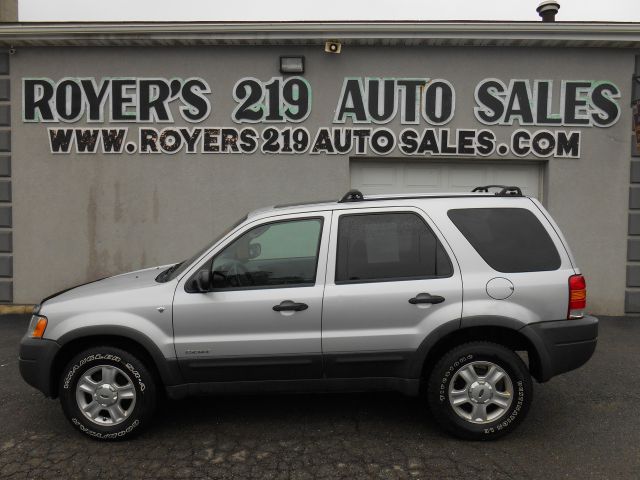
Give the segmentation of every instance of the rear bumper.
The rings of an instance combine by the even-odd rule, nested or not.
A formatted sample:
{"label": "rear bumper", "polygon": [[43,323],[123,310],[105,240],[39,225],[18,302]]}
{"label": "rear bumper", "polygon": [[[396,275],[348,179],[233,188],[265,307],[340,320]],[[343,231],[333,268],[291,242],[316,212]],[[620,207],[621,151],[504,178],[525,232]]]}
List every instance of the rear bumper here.
{"label": "rear bumper", "polygon": [[20,346],[19,361],[19,368],[21,375],[25,382],[39,390],[47,397],[53,397],[53,390],[51,371],[55,356],[61,347],[54,341],[43,339],[36,339],[24,337],[21,342]]}
{"label": "rear bumper", "polygon": [[592,356],[596,347],[598,331],[598,319],[591,316],[576,320],[565,320],[542,322],[528,325],[522,328],[521,332],[532,342],[537,352],[536,367],[532,373],[539,382],[545,382],[555,376],[578,368],[586,363]]}

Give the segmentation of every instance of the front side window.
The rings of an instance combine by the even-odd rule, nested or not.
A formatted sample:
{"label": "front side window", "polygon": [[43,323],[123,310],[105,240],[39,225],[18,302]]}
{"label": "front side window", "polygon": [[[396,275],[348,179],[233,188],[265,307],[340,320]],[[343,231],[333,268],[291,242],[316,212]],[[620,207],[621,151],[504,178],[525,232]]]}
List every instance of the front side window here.
{"label": "front side window", "polygon": [[453,209],[448,211],[448,216],[454,224],[488,265],[496,271],[508,273],[523,272],[550,271],[558,269],[562,263],[557,250],[546,229],[531,211],[521,208],[473,208],[471,209]]}
{"label": "front side window", "polygon": [[452,275],[452,265],[446,253],[437,238],[421,217],[413,213],[376,213],[368,214],[344,215],[340,217],[338,231],[336,274],[335,283],[349,283],[373,281],[405,280],[423,278],[447,277]]}
{"label": "front side window", "polygon": [[322,225],[322,219],[314,218],[270,223],[258,226],[243,234],[226,247],[214,258],[211,266],[213,290],[261,287],[279,287],[313,285],[315,280]]}

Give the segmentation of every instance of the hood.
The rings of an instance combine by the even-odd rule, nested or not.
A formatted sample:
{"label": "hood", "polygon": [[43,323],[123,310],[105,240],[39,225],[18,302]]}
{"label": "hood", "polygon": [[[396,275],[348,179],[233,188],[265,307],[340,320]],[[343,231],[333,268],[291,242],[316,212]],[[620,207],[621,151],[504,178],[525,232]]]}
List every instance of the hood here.
{"label": "hood", "polygon": [[124,291],[130,291],[162,284],[155,281],[158,274],[171,265],[163,265],[139,270],[108,277],[84,284],[79,285],[59,292],[42,300],[41,306],[58,303],[85,297],[116,293]]}

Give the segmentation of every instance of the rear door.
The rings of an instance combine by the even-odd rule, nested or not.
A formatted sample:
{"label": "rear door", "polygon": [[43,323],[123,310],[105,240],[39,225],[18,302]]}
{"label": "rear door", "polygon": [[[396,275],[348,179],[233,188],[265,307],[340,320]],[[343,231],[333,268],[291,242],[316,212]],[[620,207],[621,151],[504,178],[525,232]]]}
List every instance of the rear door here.
{"label": "rear door", "polygon": [[394,208],[369,208],[334,211],[324,301],[322,346],[326,375],[331,378],[368,377],[407,377],[417,349],[424,338],[441,324],[460,319],[462,307],[462,283],[459,269],[451,251],[440,234],[421,210],[408,207]]}

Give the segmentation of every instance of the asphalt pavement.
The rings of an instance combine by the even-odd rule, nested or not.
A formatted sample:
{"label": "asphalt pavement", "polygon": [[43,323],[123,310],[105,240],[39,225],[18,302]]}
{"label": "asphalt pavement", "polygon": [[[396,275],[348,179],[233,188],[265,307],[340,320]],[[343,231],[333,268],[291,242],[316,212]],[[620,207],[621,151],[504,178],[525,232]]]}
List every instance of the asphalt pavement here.
{"label": "asphalt pavement", "polygon": [[525,422],[511,435],[494,442],[466,442],[451,438],[437,428],[422,400],[394,394],[291,395],[194,398],[167,403],[158,413],[153,426],[134,440],[116,443],[101,443],[81,435],[68,424],[57,401],[47,399],[23,382],[18,371],[18,343],[27,326],[27,316],[4,316],[0,318],[0,478],[5,479],[186,479],[357,479],[361,478],[408,479],[640,479],[640,318],[601,318],[599,343],[594,357],[582,368],[535,387],[533,405]]}

